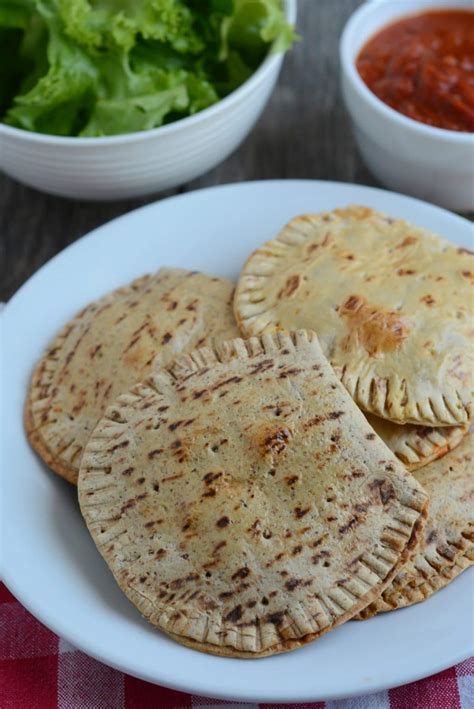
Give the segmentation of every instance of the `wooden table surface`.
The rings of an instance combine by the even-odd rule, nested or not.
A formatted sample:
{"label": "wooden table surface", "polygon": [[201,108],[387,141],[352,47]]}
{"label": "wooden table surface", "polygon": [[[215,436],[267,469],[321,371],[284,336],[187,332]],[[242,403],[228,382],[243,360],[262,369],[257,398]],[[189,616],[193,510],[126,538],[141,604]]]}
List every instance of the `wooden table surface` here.
{"label": "wooden table surface", "polygon": [[238,151],[219,166],[199,179],[166,193],[139,199],[100,203],[74,201],[47,195],[23,186],[0,174],[0,300],[7,300],[33,272],[67,245],[97,226],[125,212],[162,197],[207,186],[247,180],[279,178],[303,178],[332,180],[377,185],[376,181],[365,167],[357,151],[339,89],[338,42],[344,24],[351,13],[361,4],[363,0],[298,0],[298,29],[302,39],[286,57],[278,85],[259,123]]}

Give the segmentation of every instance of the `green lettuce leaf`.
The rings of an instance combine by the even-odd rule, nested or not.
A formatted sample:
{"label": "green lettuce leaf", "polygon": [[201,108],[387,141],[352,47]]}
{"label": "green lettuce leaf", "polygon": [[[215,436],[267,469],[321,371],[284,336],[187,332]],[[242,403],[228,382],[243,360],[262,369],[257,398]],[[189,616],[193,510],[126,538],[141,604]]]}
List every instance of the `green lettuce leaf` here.
{"label": "green lettuce leaf", "polygon": [[114,54],[108,53],[96,59],[96,65],[100,68],[96,91],[97,97],[86,125],[80,132],[80,136],[104,136],[146,130],[161,125],[166,115],[174,111],[185,111],[189,105],[189,99],[186,87],[186,73],[182,70],[167,71],[148,65],[143,61],[138,66],[138,71],[131,66],[128,55],[122,51]]}
{"label": "green lettuce leaf", "polygon": [[287,25],[281,5],[277,0],[234,0],[234,9],[232,14],[222,22],[220,59],[225,59],[230,50],[238,51],[246,62],[253,66],[261,62],[272,43],[274,51],[283,51],[289,48],[296,37],[294,29]]}
{"label": "green lettuce leaf", "polygon": [[154,39],[169,43],[176,51],[197,53],[203,49],[202,42],[193,29],[193,17],[188,7],[179,0],[97,0],[92,3],[87,0],[58,0],[58,8],[65,25],[66,33],[76,41],[97,49],[113,49],[120,48],[129,51],[134,45],[139,34],[146,39]]}
{"label": "green lettuce leaf", "polygon": [[33,8],[34,8],[32,0],[3,0],[0,4],[0,28],[5,28],[26,29],[29,23]]}
{"label": "green lettuce leaf", "polygon": [[45,74],[40,77],[30,90],[16,97],[13,106],[6,115],[6,122],[24,129],[61,135],[72,135],[76,134],[83,119],[83,115],[92,99],[94,86],[97,79],[97,71],[94,64],[83,50],[65,36],[59,19],[55,13],[53,0],[37,2],[37,10],[48,30],[47,60],[49,65]]}
{"label": "green lettuce leaf", "polygon": [[189,106],[189,101],[185,87],[181,85],[173,89],[163,90],[156,94],[113,100],[99,100],[95,105],[88,123],[80,133],[81,136],[101,136],[119,134],[145,130],[162,125],[165,116],[173,111],[183,111]]}

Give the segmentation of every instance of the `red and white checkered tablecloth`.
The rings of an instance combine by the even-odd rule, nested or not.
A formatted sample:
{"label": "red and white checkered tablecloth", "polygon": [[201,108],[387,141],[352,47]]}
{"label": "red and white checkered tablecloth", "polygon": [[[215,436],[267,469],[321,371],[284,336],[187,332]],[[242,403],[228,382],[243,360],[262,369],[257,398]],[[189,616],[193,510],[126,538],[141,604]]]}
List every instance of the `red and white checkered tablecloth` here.
{"label": "red and white checkered tablecloth", "polygon": [[[221,706],[270,709],[271,705],[240,704],[185,694],[147,683],[110,668],[89,657],[55,635],[34,618],[10,593],[4,585],[0,584],[0,709],[153,709],[158,708],[191,709],[196,706],[203,709]],[[422,681],[384,692],[346,700],[282,706],[309,709],[474,709],[474,657],[456,666]]]}

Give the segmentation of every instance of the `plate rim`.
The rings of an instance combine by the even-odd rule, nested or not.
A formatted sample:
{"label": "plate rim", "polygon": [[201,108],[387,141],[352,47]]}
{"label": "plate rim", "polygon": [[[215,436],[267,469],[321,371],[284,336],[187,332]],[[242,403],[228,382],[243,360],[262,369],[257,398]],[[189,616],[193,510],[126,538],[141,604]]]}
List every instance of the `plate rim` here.
{"label": "plate rim", "polygon": [[[358,184],[333,181],[304,179],[284,180],[262,180],[231,183],[199,189],[157,200],[129,211],[95,228],[77,239],[41,266],[12,296],[2,311],[0,318],[1,329],[14,314],[16,303],[32,285],[37,277],[54,262],[63,258],[70,258],[69,250],[81,247],[84,241],[94,237],[100,232],[113,230],[117,222],[135,219],[137,213],[159,209],[162,204],[199,197],[210,192],[225,190],[251,189],[256,186],[271,187],[275,185],[296,187],[299,185],[317,187],[323,185],[334,190],[356,188],[365,192],[379,194],[401,198],[409,205],[427,207],[434,212],[456,221],[464,228],[472,226],[468,219],[425,201],[375,187]],[[296,699],[288,694],[283,698],[268,694],[246,694],[245,690],[237,694],[219,690],[212,690],[210,695],[208,684],[200,686],[199,677],[193,677],[192,685],[171,678],[157,679],[146,672],[132,671],[121,663],[113,662],[90,649],[87,645],[72,638],[67,628],[67,621],[46,623],[39,603],[39,613],[35,601],[31,602],[26,587],[20,583],[20,587],[15,583],[14,572],[10,574],[3,554],[0,563],[0,574],[5,584],[24,607],[53,632],[69,642],[76,648],[108,666],[149,682],[183,692],[227,700],[278,703],[319,701],[345,698],[367,694],[367,688],[360,687],[349,692],[317,694],[317,690],[309,694],[299,694]],[[441,659],[437,665],[431,665],[428,671],[426,669],[405,673],[403,681],[399,684],[388,680],[370,685],[368,692],[372,693],[403,685],[437,673],[469,657],[473,650],[467,654],[463,652],[453,653],[447,658]],[[4,338],[2,337],[2,353],[4,348]],[[5,372],[2,367],[2,381]]]}
{"label": "plate rim", "polygon": [[[49,624],[38,618],[28,604],[21,600],[20,603],[41,623],[61,639],[66,640],[76,649],[103,664],[116,670],[157,686],[196,696],[227,701],[276,704],[307,703],[343,700],[363,696],[368,696],[399,687],[433,676],[468,659],[470,654],[461,653],[446,660],[442,660],[428,675],[424,672],[412,672],[401,684],[388,682],[383,682],[372,684],[368,692],[362,688],[350,692],[326,694],[322,695],[313,693],[300,695],[295,699],[286,698],[282,699],[270,694],[236,694],[218,691],[211,694],[197,686],[197,690],[190,689],[190,686],[183,682],[163,681],[158,682],[145,672],[133,672],[116,662],[106,661],[98,654],[84,647],[82,643],[71,642],[65,632],[60,634]],[[14,591],[14,586],[9,584],[2,573],[0,579],[14,596],[19,600]],[[219,660],[225,660],[230,658],[215,656]]]}
{"label": "plate rim", "polygon": [[17,299],[29,285],[46,268],[52,263],[63,257],[65,253],[75,249],[80,244],[120,221],[132,218],[136,214],[155,209],[162,204],[176,201],[185,200],[191,196],[199,195],[222,190],[229,190],[264,185],[284,185],[290,183],[296,185],[319,185],[330,186],[336,189],[342,186],[346,188],[353,187],[360,189],[373,191],[377,193],[394,196],[416,205],[422,205],[458,221],[465,226],[471,226],[472,224],[469,219],[447,209],[421,199],[386,189],[369,185],[331,180],[289,179],[272,179],[254,180],[226,183],[202,188],[157,199],[144,205],[132,209],[109,220],[80,236],[74,241],[66,246],[44,263],[21,285],[4,305],[2,312],[2,317],[6,318]]}

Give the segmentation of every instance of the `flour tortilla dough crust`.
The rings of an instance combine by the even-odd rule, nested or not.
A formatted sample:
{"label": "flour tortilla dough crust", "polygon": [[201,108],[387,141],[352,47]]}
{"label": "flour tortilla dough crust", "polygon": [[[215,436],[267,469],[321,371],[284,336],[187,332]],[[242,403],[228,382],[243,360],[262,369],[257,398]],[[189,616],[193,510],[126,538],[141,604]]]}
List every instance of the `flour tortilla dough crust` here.
{"label": "flour tortilla dough crust", "polygon": [[215,349],[205,348],[180,357],[167,369],[158,370],[147,380],[116,400],[96,428],[84,452],[79,478],[79,499],[83,515],[96,544],[123,591],[148,620],[183,643],[205,652],[238,657],[256,657],[290,650],[311,641],[358,613],[386,587],[416,546],[426,514],[427,495],[373,431],[324,358],[314,333],[302,331],[227,342]]}
{"label": "flour tortilla dough crust", "polygon": [[410,471],[416,470],[441,457],[458,445],[467,433],[467,428],[460,426],[434,428],[425,426],[418,426],[410,424],[399,425],[382,418],[367,414],[367,420],[384,442]]}
{"label": "flour tortilla dough crust", "polygon": [[25,427],[31,444],[51,469],[72,483],[76,483],[82,451],[93,429],[106,408],[117,396],[148,375],[156,361],[168,362],[179,352],[210,344],[213,340],[237,337],[238,331],[232,312],[233,284],[228,280],[179,269],[164,268],[152,275],[146,275],[90,304],[69,321],[49,346],[39,362],[32,378],[25,409]]}
{"label": "flour tortilla dough crust", "polygon": [[434,426],[466,425],[472,416],[474,331],[472,304],[472,286],[474,278],[474,254],[457,247],[429,232],[365,207],[356,206],[323,214],[301,216],[292,220],[274,240],[266,243],[249,257],[239,279],[234,304],[237,321],[243,333],[248,336],[283,328],[308,328],[317,332],[323,351],[337,370],[350,394],[364,410],[395,422]]}
{"label": "flour tortilla dough crust", "polygon": [[430,496],[430,510],[422,541],[409,561],[379,598],[360,614],[361,619],[368,618],[380,612],[395,610],[424,600],[448,584],[474,562],[474,436],[472,430],[457,448],[440,459],[417,471],[414,475]]}

